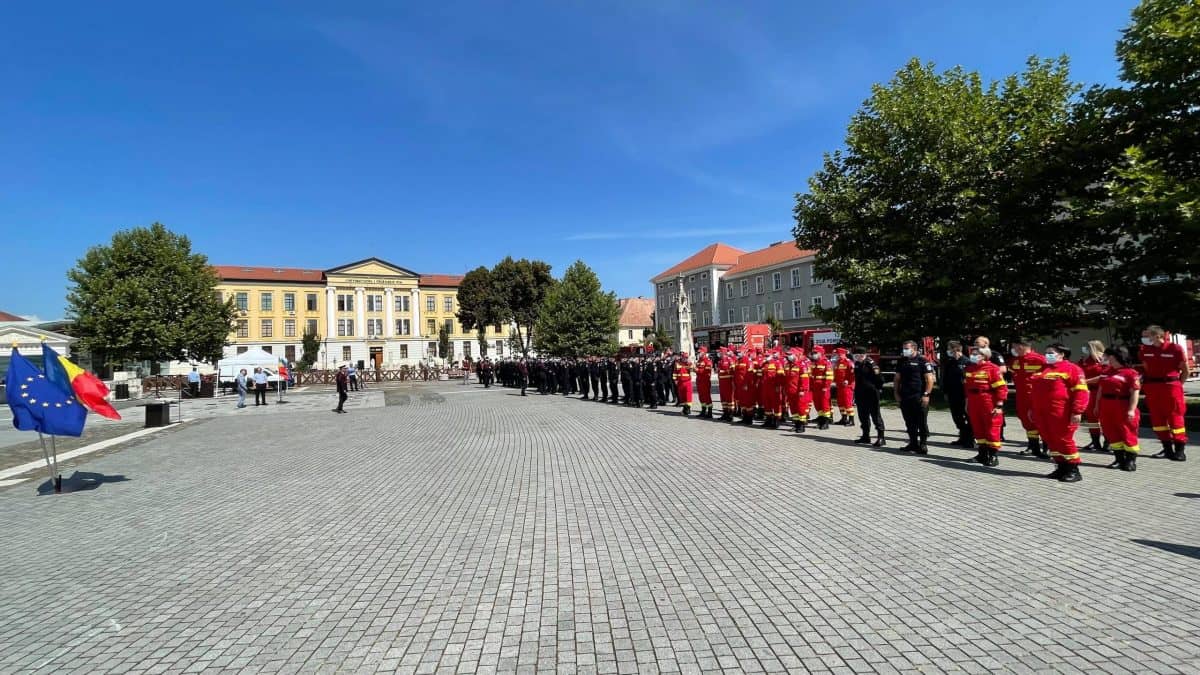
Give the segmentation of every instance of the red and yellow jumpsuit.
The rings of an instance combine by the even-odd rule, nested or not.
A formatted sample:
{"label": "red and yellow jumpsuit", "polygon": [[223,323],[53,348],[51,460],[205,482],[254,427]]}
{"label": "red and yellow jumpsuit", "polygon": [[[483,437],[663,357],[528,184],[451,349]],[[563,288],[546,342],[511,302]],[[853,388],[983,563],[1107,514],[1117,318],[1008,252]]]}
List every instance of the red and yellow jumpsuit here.
{"label": "red and yellow jumpsuit", "polygon": [[1024,355],[1015,358],[1012,364],[1013,382],[1016,395],[1016,409],[1017,415],[1026,433],[1028,442],[1028,450],[1038,451],[1037,445],[1041,436],[1038,426],[1033,422],[1032,413],[1032,376],[1041,371],[1046,365],[1044,355],[1031,351]]}
{"label": "red and yellow jumpsuit", "polygon": [[712,399],[711,380],[713,365],[707,353],[702,351],[696,365],[696,386],[698,390],[698,395],[701,406],[701,416],[707,416],[711,413],[712,407]]}
{"label": "red and yellow jumpsuit", "polygon": [[1094,413],[1098,411],[1099,422],[1104,435],[1114,453],[1125,452],[1135,460],[1140,449],[1139,442],[1140,411],[1135,407],[1133,418],[1128,415],[1130,398],[1141,388],[1141,378],[1138,372],[1132,368],[1124,367],[1118,369],[1106,368],[1099,377],[1098,388],[1099,400],[1089,407]]}
{"label": "red and yellow jumpsuit", "polygon": [[736,409],[736,402],[734,396],[734,363],[732,357],[726,352],[722,350],[717,366],[719,396],[722,403],[722,418],[727,419],[731,417]]}
{"label": "red and yellow jumpsuit", "polygon": [[970,428],[974,431],[976,446],[994,452],[1001,447],[1001,431],[1004,419],[1003,414],[995,414],[996,409],[1002,408],[1008,394],[1007,383],[996,364],[986,361],[969,364],[964,370],[964,386],[967,399],[967,412],[970,422]]}
{"label": "red and yellow jumpsuit", "polygon": [[813,403],[819,418],[832,419],[831,392],[831,386],[833,379],[833,374],[831,364],[822,351],[815,349],[813,353],[817,358],[813,363],[810,372],[810,383]]}
{"label": "red and yellow jumpsuit", "polygon": [[802,350],[798,350],[796,364],[800,370],[800,391],[799,408],[792,413],[794,417],[798,415],[801,421],[802,426],[808,422],[810,410],[812,406],[811,375],[811,362],[805,356]]}
{"label": "red and yellow jumpsuit", "polygon": [[688,416],[693,399],[692,374],[692,365],[685,359],[680,359],[675,366],[673,376],[675,384],[678,403],[683,404],[683,414]]}
{"label": "red and yellow jumpsuit", "polygon": [[751,404],[751,413],[754,417],[758,417],[758,412],[762,410],[761,389],[763,358],[760,352],[756,352],[751,358],[749,389],[749,401]]}
{"label": "red and yellow jumpsuit", "polygon": [[777,378],[780,368],[774,358],[768,358],[764,363],[761,370],[759,402],[764,411],[767,426],[775,426],[782,413],[781,407],[782,403],[779,395]]}
{"label": "red and yellow jumpsuit", "polygon": [[[1084,415],[1084,422],[1083,427],[1088,430],[1096,450],[1101,450],[1100,435],[1101,431],[1095,405],[1089,405]],[[1086,380],[1090,381],[1102,375],[1108,367],[1093,356],[1087,356],[1078,360],[1077,365],[1083,370]],[[1098,385],[1092,382],[1088,385],[1089,395],[1089,400],[1093,402],[1097,401],[1098,391]]]}
{"label": "red and yellow jumpsuit", "polygon": [[1068,361],[1063,361],[1049,365],[1031,377],[1033,418],[1054,462],[1059,465],[1079,465],[1081,459],[1074,437],[1079,425],[1071,421],[1074,415],[1082,415],[1088,404],[1089,394],[1083,370],[1077,365]]}
{"label": "red and yellow jumpsuit", "polygon": [[849,423],[853,425],[853,419],[855,415],[854,402],[854,388],[855,384],[854,363],[848,356],[845,349],[837,349],[838,362],[834,369],[834,381],[837,391],[837,402],[841,416],[849,418]]}
{"label": "red and yellow jumpsuit", "polygon": [[794,359],[790,362],[784,362],[784,385],[783,390],[787,411],[793,423],[798,430],[801,423],[801,401],[800,384],[801,370],[799,365]]}
{"label": "red and yellow jumpsuit", "polygon": [[737,362],[734,377],[737,403],[742,417],[753,417],[756,396],[752,385],[753,371],[753,360],[749,353],[745,353]]}
{"label": "red and yellow jumpsuit", "polygon": [[1143,345],[1140,350],[1140,358],[1144,374],[1143,390],[1150,416],[1152,429],[1165,448],[1173,443],[1176,448],[1171,452],[1181,452],[1187,439],[1184,417],[1185,404],[1181,379],[1181,373],[1186,356],[1182,346],[1168,342],[1160,346]]}

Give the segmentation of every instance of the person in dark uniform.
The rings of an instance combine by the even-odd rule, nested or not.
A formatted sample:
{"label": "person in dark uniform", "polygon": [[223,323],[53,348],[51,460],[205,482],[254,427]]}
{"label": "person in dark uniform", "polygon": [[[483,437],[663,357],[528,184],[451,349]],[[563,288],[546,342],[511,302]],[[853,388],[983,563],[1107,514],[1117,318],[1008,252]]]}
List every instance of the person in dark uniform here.
{"label": "person in dark uniform", "polygon": [[593,401],[600,401],[600,365],[595,356],[590,356],[586,364],[586,375],[590,385],[591,396]]}
{"label": "person in dark uniform", "polygon": [[526,391],[528,384],[528,367],[525,359],[523,357],[518,363],[516,367],[516,383],[521,387],[521,396],[527,396]]}
{"label": "person in dark uniform", "polygon": [[572,381],[572,365],[569,360],[564,359],[560,361],[558,366],[559,392],[564,396],[570,396],[575,390]]}
{"label": "person in dark uniform", "polygon": [[641,408],[642,402],[642,393],[644,389],[644,366],[643,357],[636,357],[631,360],[631,380],[632,390],[631,405]]}
{"label": "person in dark uniform", "polygon": [[896,398],[900,405],[910,443],[901,450],[923,455],[927,453],[927,441],[929,434],[927,423],[928,406],[934,381],[934,366],[918,353],[917,344],[912,340],[903,342],[901,356],[897,363],[897,369],[894,379],[894,389]]}
{"label": "person in dark uniform", "polygon": [[590,372],[591,369],[590,356],[588,360],[577,360],[574,367],[575,375],[575,379],[579,384],[578,389],[582,395],[580,400],[589,400],[589,398],[595,398],[597,394],[594,389],[590,386],[592,382]]}
{"label": "person in dark uniform", "polygon": [[862,444],[871,443],[871,425],[875,424],[876,438],[872,447],[883,447],[886,443],[884,436],[885,429],[880,408],[880,397],[882,392],[883,380],[879,366],[867,355],[863,347],[855,347],[852,353],[854,381],[854,396],[853,403],[855,412],[859,415],[862,436],[854,442]]}
{"label": "person in dark uniform", "polygon": [[966,394],[964,386],[964,373],[970,362],[969,358],[964,354],[961,342],[954,340],[947,342],[947,354],[942,364],[941,377],[941,387],[948,403],[953,421],[958,431],[958,438],[952,445],[971,449],[976,445],[966,408]]}
{"label": "person in dark uniform", "polygon": [[658,375],[659,369],[657,360],[652,360],[645,364],[645,369],[643,375],[643,393],[644,401],[650,409],[657,409],[659,404],[658,391]]}

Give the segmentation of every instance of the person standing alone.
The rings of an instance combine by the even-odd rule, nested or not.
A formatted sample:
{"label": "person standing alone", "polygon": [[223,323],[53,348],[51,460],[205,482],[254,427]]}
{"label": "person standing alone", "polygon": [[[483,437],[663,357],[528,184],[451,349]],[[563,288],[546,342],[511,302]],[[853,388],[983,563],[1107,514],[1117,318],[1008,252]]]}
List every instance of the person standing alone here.
{"label": "person standing alone", "polygon": [[193,367],[191,371],[188,375],[189,392],[190,398],[198,398],[200,395],[200,387],[201,379],[196,367]]}
{"label": "person standing alone", "polygon": [[237,408],[245,408],[246,406],[245,402],[247,391],[247,371],[242,368],[236,378],[236,386],[238,397]]}
{"label": "person standing alone", "polygon": [[345,401],[348,399],[349,379],[347,372],[347,366],[341,365],[335,378],[335,383],[338,396],[338,406],[332,411],[339,414],[345,413],[344,406]]}
{"label": "person standing alone", "polygon": [[910,340],[902,344],[902,355],[897,364],[897,369],[894,379],[894,392],[901,409],[909,441],[903,450],[923,455],[927,453],[927,439],[929,435],[927,423],[928,406],[934,382],[933,366],[923,357],[918,354],[916,342]]}
{"label": "person standing alone", "polygon": [[268,379],[266,374],[261,368],[256,367],[254,371],[255,405],[268,405],[266,395]]}

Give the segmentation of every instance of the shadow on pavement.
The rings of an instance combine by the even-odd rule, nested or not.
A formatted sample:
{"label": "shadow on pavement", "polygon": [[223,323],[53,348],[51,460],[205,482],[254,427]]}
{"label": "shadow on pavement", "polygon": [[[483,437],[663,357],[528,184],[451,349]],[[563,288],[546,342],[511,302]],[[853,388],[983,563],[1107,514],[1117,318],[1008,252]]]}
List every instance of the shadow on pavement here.
{"label": "shadow on pavement", "polygon": [[1043,474],[1026,471],[1017,471],[993,467],[985,467],[976,463],[965,462],[961,459],[953,459],[948,461],[946,458],[939,458],[932,456],[920,458],[929,463],[949,468],[980,473],[987,473],[1005,476],[1022,477],[1029,477],[1045,479]]}
{"label": "shadow on pavement", "polygon": [[1140,539],[1133,539],[1132,542],[1169,552],[1197,559],[1200,559],[1200,546],[1195,546]]}
{"label": "shadow on pavement", "polygon": [[1200,498],[1200,493],[1185,493],[1182,492],[1178,493],[1174,493],[1174,496],[1186,498],[1196,499]]}
{"label": "shadow on pavement", "polygon": [[[103,484],[108,483],[125,482],[130,480],[123,475],[106,475],[98,473],[77,471],[62,480],[62,493],[80,492],[97,489]],[[52,482],[48,480],[38,486],[37,495],[55,494]]]}

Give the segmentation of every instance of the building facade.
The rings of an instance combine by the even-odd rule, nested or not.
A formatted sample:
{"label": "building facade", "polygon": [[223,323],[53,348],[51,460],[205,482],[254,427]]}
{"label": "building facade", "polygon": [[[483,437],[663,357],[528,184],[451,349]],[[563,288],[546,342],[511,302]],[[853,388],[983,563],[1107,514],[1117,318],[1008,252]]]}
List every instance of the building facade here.
{"label": "building facade", "polygon": [[[388,368],[414,364],[438,354],[438,334],[441,326],[448,326],[454,360],[461,360],[466,354],[476,358],[480,351],[475,332],[465,332],[455,316],[457,309],[457,291],[461,275],[424,275],[376,258],[370,258],[326,270],[256,267],[216,266],[222,299],[233,299],[237,310],[236,324],[224,351],[227,357],[256,346],[293,362],[303,357],[303,337],[307,332],[321,336],[315,367],[332,368],[341,364],[362,362],[367,367]],[[490,348],[506,348],[494,327],[485,333]]]}
{"label": "building facade", "polygon": [[635,298],[624,298],[619,301],[620,318],[616,341],[619,347],[641,344],[646,330],[654,328],[655,300],[641,297]]}
{"label": "building facade", "polygon": [[814,276],[815,251],[799,250],[793,241],[785,241],[741,255],[737,264],[727,270],[723,276],[720,289],[723,312],[721,323],[726,326],[750,323],[764,323],[771,316],[779,319],[786,330],[823,326],[823,322],[814,313],[817,308],[835,306],[837,299],[832,285]]}
{"label": "building facade", "polygon": [[654,318],[655,331],[674,335],[678,327],[676,323],[676,309],[680,287],[688,298],[690,307],[693,332],[697,337],[707,335],[707,328],[720,323],[722,300],[718,295],[721,279],[728,269],[736,264],[743,251],[722,243],[714,243],[655,276],[651,280],[656,298]]}

